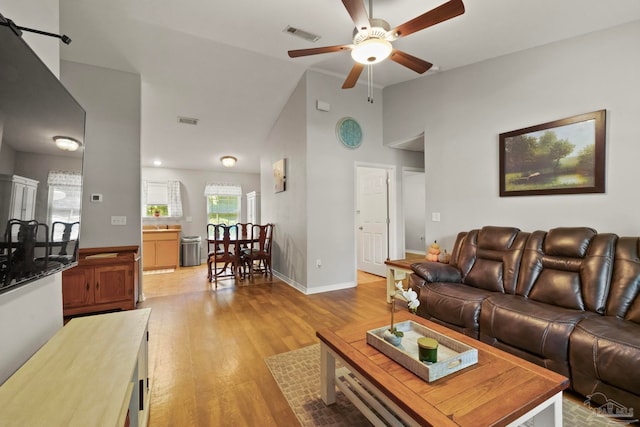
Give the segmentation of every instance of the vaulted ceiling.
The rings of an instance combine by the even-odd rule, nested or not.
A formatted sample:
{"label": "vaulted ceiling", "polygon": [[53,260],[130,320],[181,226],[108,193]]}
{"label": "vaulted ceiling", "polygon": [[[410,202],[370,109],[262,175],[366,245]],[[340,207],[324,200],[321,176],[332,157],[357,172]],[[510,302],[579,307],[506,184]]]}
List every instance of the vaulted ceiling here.
{"label": "vaulted ceiling", "polygon": [[[140,74],[142,83],[142,166],[151,166],[154,159],[163,160],[163,167],[211,170],[222,169],[219,158],[228,154],[238,157],[237,171],[258,172],[260,147],[289,96],[306,69],[312,69],[345,78],[353,63],[348,51],[292,59],[287,56],[287,50],[335,45],[350,44],[354,25],[340,0],[203,1],[196,0],[60,0],[60,32],[70,36],[74,42],[61,48],[61,59]],[[640,19],[640,2],[636,0],[464,0],[466,11],[463,15],[393,42],[394,47],[433,63],[436,70],[420,75],[389,60],[375,66],[374,84],[384,87],[503,55]],[[373,0],[373,16],[387,20],[393,27],[442,4],[444,0]],[[319,35],[320,39],[314,43],[292,36],[284,30],[288,25]],[[197,127],[178,123],[178,116],[200,119]],[[364,72],[359,83],[367,81]]]}

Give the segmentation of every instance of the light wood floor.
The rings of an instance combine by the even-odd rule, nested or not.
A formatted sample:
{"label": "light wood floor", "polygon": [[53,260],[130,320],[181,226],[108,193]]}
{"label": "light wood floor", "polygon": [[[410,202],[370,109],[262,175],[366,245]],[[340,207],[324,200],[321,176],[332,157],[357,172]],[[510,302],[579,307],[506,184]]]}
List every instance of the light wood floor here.
{"label": "light wood floor", "polygon": [[351,289],[307,296],[278,280],[257,279],[254,283],[229,279],[219,281],[218,290],[212,290],[206,276],[206,266],[180,268],[173,273],[144,276],[145,301],[137,306],[153,308],[150,323],[150,373],[152,380],[150,426],[294,426],[299,424],[264,362],[265,357],[317,343],[315,330],[383,315],[390,312],[385,300],[385,278],[362,273],[358,275],[359,287]]}

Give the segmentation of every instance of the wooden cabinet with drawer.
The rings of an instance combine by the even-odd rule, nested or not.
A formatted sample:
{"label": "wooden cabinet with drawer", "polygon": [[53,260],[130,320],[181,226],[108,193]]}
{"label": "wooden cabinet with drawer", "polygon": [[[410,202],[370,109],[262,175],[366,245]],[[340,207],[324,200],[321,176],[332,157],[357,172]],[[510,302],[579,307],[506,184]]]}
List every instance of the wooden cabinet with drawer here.
{"label": "wooden cabinet with drawer", "polygon": [[80,249],[78,266],[63,272],[62,286],[63,290],[63,312],[65,316],[77,314],[104,311],[118,309],[126,310],[135,309],[138,296],[138,246],[127,246],[125,247],[117,247]]}
{"label": "wooden cabinet with drawer", "polygon": [[179,264],[180,244],[180,237],[181,231],[180,226],[170,226],[173,228],[143,228],[143,270],[173,269],[177,268]]}

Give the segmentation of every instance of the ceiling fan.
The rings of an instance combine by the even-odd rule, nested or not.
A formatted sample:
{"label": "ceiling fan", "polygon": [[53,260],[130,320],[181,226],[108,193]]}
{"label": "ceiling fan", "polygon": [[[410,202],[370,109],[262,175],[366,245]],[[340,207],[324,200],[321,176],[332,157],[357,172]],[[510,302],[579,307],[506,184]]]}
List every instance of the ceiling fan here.
{"label": "ceiling fan", "polygon": [[[343,89],[353,88],[365,66],[379,63],[388,57],[395,62],[421,74],[430,69],[433,64],[394,48],[391,43],[397,39],[411,34],[463,14],[465,10],[462,0],[451,0],[427,12],[392,29],[386,20],[369,17],[365,8],[364,0],[341,0],[355,24],[353,44],[294,50],[287,51],[290,58],[350,50],[355,63],[342,86]],[[369,11],[372,16],[372,0],[370,0]]]}

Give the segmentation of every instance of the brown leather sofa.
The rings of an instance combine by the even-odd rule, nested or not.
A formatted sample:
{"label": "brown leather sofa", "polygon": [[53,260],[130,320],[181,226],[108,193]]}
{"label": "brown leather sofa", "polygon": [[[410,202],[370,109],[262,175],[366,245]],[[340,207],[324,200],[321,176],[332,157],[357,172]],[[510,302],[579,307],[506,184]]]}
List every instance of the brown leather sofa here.
{"label": "brown leather sofa", "polygon": [[482,229],[459,233],[454,244],[450,263],[421,262],[413,264],[410,284],[420,295],[419,315],[569,377],[574,390],[601,405],[605,397],[627,408],[640,408],[640,239],[601,233],[586,227],[560,228],[529,233],[510,227],[483,227]]}

